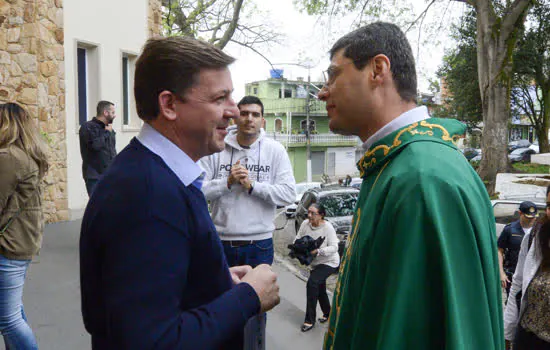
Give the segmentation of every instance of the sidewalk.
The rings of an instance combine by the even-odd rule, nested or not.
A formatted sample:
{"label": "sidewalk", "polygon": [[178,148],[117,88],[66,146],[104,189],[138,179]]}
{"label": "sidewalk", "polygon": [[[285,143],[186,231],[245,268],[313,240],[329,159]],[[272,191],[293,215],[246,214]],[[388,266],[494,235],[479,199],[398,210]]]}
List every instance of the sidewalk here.
{"label": "sidewalk", "polygon": [[[83,327],[80,305],[79,270],[78,247],[81,220],[46,225],[43,246],[39,257],[34,260],[30,267],[24,291],[24,300],[25,310],[41,350],[81,350],[90,349],[90,337]],[[268,350],[300,349],[311,350],[321,349],[326,325],[318,325],[310,332],[302,333],[299,328],[304,319],[306,302],[306,291],[305,282],[286,269],[287,264],[277,259],[272,269],[277,272],[281,298],[281,304],[268,313],[266,346]],[[1,342],[0,349],[4,349]]]}

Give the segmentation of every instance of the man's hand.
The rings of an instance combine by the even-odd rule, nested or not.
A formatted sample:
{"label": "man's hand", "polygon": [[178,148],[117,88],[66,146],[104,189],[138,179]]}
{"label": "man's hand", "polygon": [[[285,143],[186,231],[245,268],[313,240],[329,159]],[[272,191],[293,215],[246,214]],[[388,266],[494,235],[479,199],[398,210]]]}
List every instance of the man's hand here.
{"label": "man's hand", "polygon": [[502,288],[506,288],[510,281],[507,276],[504,272],[501,272],[500,274],[501,284]]}
{"label": "man's hand", "polygon": [[112,124],[109,124],[105,126],[105,130],[112,132],[113,130]]}
{"label": "man's hand", "polygon": [[319,253],[318,249],[316,249],[310,252],[313,256],[317,256]]}
{"label": "man's hand", "polygon": [[252,181],[248,178],[250,177],[245,177],[247,178],[243,178],[240,180],[240,184],[247,190],[251,190],[250,189],[252,186]]}
{"label": "man's hand", "polygon": [[229,187],[234,184],[239,183],[240,183],[242,179],[247,178],[248,178],[248,170],[240,164],[240,160],[239,160],[231,167],[231,171],[229,176],[228,179],[228,187]]}
{"label": "man's hand", "polygon": [[251,285],[260,300],[261,306],[261,312],[266,312],[272,309],[280,303],[279,291],[279,287],[277,284],[277,275],[272,270],[270,265],[263,264],[258,266],[244,276],[241,280],[241,282],[245,282]]}
{"label": "man's hand", "polygon": [[238,266],[232,267],[229,269],[233,282],[234,285],[241,283],[241,279],[248,273],[252,271],[252,267],[248,265],[241,265],[243,266]]}

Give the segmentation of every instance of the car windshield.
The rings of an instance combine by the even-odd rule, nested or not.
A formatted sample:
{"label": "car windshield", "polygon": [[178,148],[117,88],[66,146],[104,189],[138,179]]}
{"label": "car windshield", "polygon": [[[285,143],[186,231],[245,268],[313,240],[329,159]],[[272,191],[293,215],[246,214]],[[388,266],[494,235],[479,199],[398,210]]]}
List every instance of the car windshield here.
{"label": "car windshield", "polygon": [[358,193],[339,193],[335,194],[329,194],[319,199],[319,203],[325,207],[327,217],[331,217],[346,216],[353,215],[354,210],[358,195]]}
{"label": "car windshield", "polygon": [[512,155],[519,155],[523,154],[526,150],[525,148],[521,148],[517,149],[511,152]]}

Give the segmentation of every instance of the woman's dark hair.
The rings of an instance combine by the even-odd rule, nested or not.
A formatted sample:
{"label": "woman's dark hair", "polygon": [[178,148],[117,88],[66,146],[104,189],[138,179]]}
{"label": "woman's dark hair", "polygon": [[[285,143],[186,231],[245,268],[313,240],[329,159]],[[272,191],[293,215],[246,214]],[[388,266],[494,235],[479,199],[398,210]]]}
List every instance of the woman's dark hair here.
{"label": "woman's dark hair", "polygon": [[312,203],[310,206],[310,208],[313,207],[317,209],[319,214],[320,216],[321,214],[322,219],[324,219],[326,215],[326,210],[324,206],[320,204],[316,203]]}
{"label": "woman's dark hair", "polygon": [[550,241],[550,221],[547,217],[543,221],[541,226],[538,232],[538,241],[541,249],[542,257],[542,265],[550,268],[550,245],[549,247]]}

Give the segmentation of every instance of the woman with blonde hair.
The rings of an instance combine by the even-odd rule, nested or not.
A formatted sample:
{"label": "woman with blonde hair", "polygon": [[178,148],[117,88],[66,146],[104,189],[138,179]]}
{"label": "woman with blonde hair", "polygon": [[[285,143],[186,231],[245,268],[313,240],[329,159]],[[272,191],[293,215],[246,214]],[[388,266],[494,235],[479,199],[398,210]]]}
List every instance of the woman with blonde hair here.
{"label": "woman with blonde hair", "polygon": [[14,103],[0,104],[0,329],[7,349],[38,349],[35,337],[26,319],[22,302],[23,287],[28,266],[41,247],[43,231],[43,220],[40,183],[48,168],[46,147],[32,117],[20,106]]}

